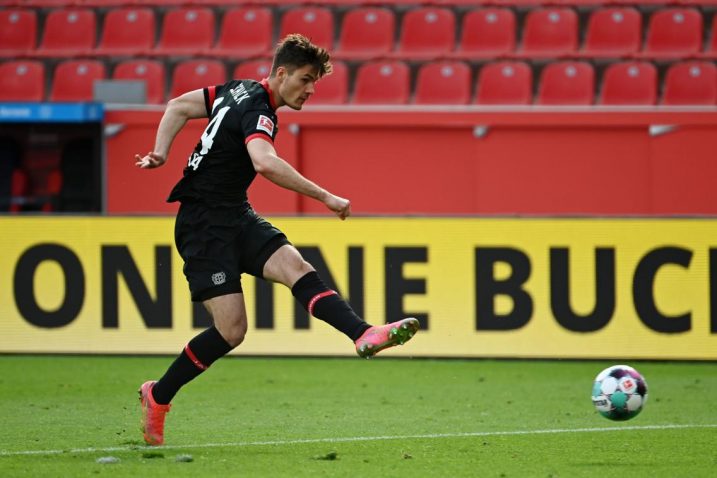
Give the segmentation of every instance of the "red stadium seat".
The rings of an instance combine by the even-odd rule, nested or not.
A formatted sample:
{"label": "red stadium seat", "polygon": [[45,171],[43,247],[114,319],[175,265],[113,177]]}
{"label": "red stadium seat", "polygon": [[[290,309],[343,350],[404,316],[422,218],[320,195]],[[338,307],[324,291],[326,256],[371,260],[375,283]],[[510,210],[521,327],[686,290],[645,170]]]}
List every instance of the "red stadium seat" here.
{"label": "red stadium seat", "polygon": [[345,63],[341,61],[332,61],[333,70],[331,74],[322,78],[316,83],[315,92],[310,99],[308,104],[338,105],[347,103],[348,99],[348,86],[349,80],[348,69]]}
{"label": "red stadium seat", "polygon": [[646,62],[620,62],[608,66],[605,71],[602,84],[602,90],[599,100],[599,104],[610,105],[655,105],[657,98],[657,72],[655,66]]}
{"label": "red stadium seat", "polygon": [[65,102],[88,101],[92,101],[93,97],[93,83],[97,80],[105,79],[105,68],[103,63],[99,61],[89,60],[66,60],[56,66],[50,95],[50,101]]}
{"label": "red stadium seat", "polygon": [[150,60],[131,60],[120,63],[116,67],[113,74],[113,79],[120,80],[144,80],[146,87],[146,102],[149,104],[160,104],[165,102],[165,68],[162,62]]}
{"label": "red stadium seat", "polygon": [[360,65],[356,75],[353,100],[353,104],[404,104],[408,101],[410,86],[410,72],[408,66],[400,61],[370,61]]}
{"label": "red stadium seat", "polygon": [[37,13],[33,10],[11,9],[0,10],[0,56],[5,57],[15,57],[32,52],[36,46],[37,24]]}
{"label": "red stadium seat", "polygon": [[172,83],[170,93],[170,98],[174,98],[179,96],[184,93],[209,86],[224,84],[227,80],[225,67],[222,62],[215,60],[187,60],[177,65],[174,70],[172,78]]}
{"label": "red stadium seat", "polygon": [[621,57],[635,54],[640,50],[642,38],[642,26],[640,13],[634,8],[624,7],[626,8],[605,8],[594,11],[589,17],[584,48],[582,52],[584,56],[599,57]]}
{"label": "red stadium seat", "polygon": [[330,50],[333,48],[334,30],[334,19],[332,13],[328,8],[318,7],[298,7],[287,11],[282,17],[280,27],[280,39],[291,33],[300,33],[307,37],[315,44]]}
{"label": "red stadium seat", "polygon": [[594,69],[589,63],[583,62],[560,61],[546,65],[542,72],[538,91],[537,104],[548,105],[589,105],[593,103],[594,97]]}
{"label": "red stadium seat", "polygon": [[703,34],[703,22],[702,15],[696,9],[682,8],[665,8],[656,12],[650,17],[645,48],[645,55],[652,58],[681,58],[696,54],[701,51]]}
{"label": "red stadium seat", "polygon": [[439,61],[427,63],[421,66],[418,72],[414,102],[418,104],[467,104],[471,97],[471,70],[465,63],[454,61]]}
{"label": "red stadium seat", "polygon": [[27,101],[36,102],[43,101],[45,94],[45,72],[43,64],[37,61],[9,61],[0,64],[0,101],[8,102],[15,101]]}
{"label": "red stadium seat", "polygon": [[712,62],[692,61],[675,63],[668,68],[664,81],[663,89],[662,104],[667,105],[713,105],[717,103],[717,68]]}
{"label": "red stadium seat", "polygon": [[249,58],[268,55],[271,51],[272,45],[273,23],[273,13],[267,8],[250,6],[237,8],[227,11],[223,17],[218,41],[216,47],[211,49],[207,54],[239,58]]}
{"label": "red stadium seat", "polygon": [[179,8],[168,12],[164,18],[161,36],[155,52],[162,55],[189,55],[202,53],[212,45],[214,38],[214,27],[215,20],[213,12],[208,8]]}
{"label": "red stadium seat", "polygon": [[106,55],[125,55],[130,56],[147,54],[152,49],[155,39],[155,18],[153,10],[146,8],[118,8],[108,12],[104,21],[100,42],[95,53]]}
{"label": "red stadium seat", "polygon": [[455,46],[455,17],[453,11],[447,8],[421,7],[407,12],[402,20],[400,37],[396,53],[396,57],[417,59],[424,58],[435,58],[447,55],[453,51]]}
{"label": "red stadium seat", "polygon": [[464,17],[462,25],[462,32],[456,55],[467,59],[476,58],[495,57],[512,53],[516,46],[516,20],[514,12],[507,8],[484,8],[468,12]]}
{"label": "red stadium seat", "polygon": [[63,57],[76,56],[89,54],[94,49],[96,38],[96,16],[94,10],[84,9],[68,9],[52,10],[47,16],[45,22],[43,40],[37,52],[41,56]]}
{"label": "red stadium seat", "polygon": [[269,76],[271,71],[272,61],[268,59],[260,59],[258,60],[253,60],[241,63],[235,69],[233,73],[233,78],[238,79],[253,79],[259,81]]}
{"label": "red stadium seat", "polygon": [[387,55],[394,48],[395,22],[395,17],[392,11],[386,8],[358,7],[347,12],[343,19],[337,50],[333,53],[339,58],[356,59],[370,59]]}
{"label": "red stadium seat", "polygon": [[478,79],[475,103],[486,105],[524,105],[532,103],[533,89],[533,77],[531,68],[527,63],[512,61],[502,61],[485,65],[481,68]]}
{"label": "red stadium seat", "polygon": [[574,53],[578,45],[578,18],[576,12],[567,8],[539,8],[529,12],[526,18],[523,33],[522,54],[531,57],[558,57]]}

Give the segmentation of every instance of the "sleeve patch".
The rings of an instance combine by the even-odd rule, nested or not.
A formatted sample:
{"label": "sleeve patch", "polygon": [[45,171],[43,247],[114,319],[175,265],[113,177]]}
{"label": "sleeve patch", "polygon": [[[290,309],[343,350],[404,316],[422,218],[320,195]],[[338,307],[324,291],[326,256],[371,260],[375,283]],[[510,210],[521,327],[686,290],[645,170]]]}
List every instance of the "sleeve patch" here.
{"label": "sleeve patch", "polygon": [[274,122],[268,117],[260,114],[256,128],[258,130],[264,131],[271,136],[273,136],[274,128]]}

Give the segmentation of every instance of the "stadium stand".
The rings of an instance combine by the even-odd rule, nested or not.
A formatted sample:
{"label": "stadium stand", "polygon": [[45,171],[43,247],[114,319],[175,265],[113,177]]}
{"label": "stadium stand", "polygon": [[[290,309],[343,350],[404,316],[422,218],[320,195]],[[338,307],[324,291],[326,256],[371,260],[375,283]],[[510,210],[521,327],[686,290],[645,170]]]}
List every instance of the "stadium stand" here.
{"label": "stadium stand", "polygon": [[198,55],[210,48],[214,39],[215,17],[213,11],[208,8],[180,8],[169,11],[164,17],[160,39],[154,53],[161,55],[169,56],[186,55]]}
{"label": "stadium stand", "polygon": [[622,7],[598,9],[590,14],[586,30],[586,36],[582,56],[587,57],[609,57],[618,58],[633,55],[641,49],[642,29],[642,22],[640,14],[634,7]]}
{"label": "stadium stand", "polygon": [[102,29],[100,41],[95,53],[101,55],[123,55],[128,56],[147,55],[153,47],[155,36],[156,25],[154,11],[149,8],[118,8],[108,12],[105,17]]}
{"label": "stadium stand", "polygon": [[316,44],[330,50],[333,49],[334,31],[334,18],[332,13],[328,8],[318,7],[301,7],[288,10],[281,19],[280,30],[280,38],[292,33],[300,33],[308,37]]}
{"label": "stadium stand", "polygon": [[36,47],[37,25],[37,15],[34,10],[18,9],[7,9],[5,10],[0,10],[0,57],[12,57],[24,55],[33,51]]}
{"label": "stadium stand", "polygon": [[661,103],[665,105],[717,105],[717,68],[712,62],[694,61],[674,63],[667,71]]}
{"label": "stadium stand", "polygon": [[227,11],[222,18],[222,22],[216,47],[209,50],[205,54],[226,57],[234,57],[251,58],[270,55],[273,31],[273,13],[268,8],[254,7],[241,7]]}
{"label": "stadium stand", "polygon": [[260,80],[269,76],[271,69],[272,63],[270,59],[259,59],[255,60],[247,61],[236,66],[233,72],[233,78],[242,79],[251,79]]}
{"label": "stadium stand", "polygon": [[208,60],[200,59],[198,60],[186,60],[176,65],[173,71],[170,90],[170,98],[176,97],[182,94],[196,89],[200,89],[208,86],[221,84],[227,81],[226,70],[223,62],[216,60]]}
{"label": "stadium stand", "polygon": [[454,56],[462,59],[489,58],[510,54],[516,49],[516,17],[514,12],[507,8],[482,8],[467,12],[463,18],[460,40],[457,46],[457,50]]}
{"label": "stadium stand", "polygon": [[[674,81],[698,82],[686,72],[674,80],[668,73],[671,67],[693,60],[705,61],[700,71],[707,70],[717,62],[717,0],[563,0],[552,2],[537,0],[501,0],[492,2],[460,0],[366,2],[362,0],[333,0],[313,3],[297,0],[242,1],[220,0],[7,0],[0,9],[0,58],[5,61],[38,60],[47,74],[40,74],[44,81],[27,83],[39,89],[32,94],[18,92],[18,98],[53,98],[56,65],[71,59],[97,59],[113,75],[146,77],[150,103],[164,102],[173,91],[169,75],[180,62],[205,58],[221,62],[225,70],[260,79],[268,75],[267,62],[277,41],[285,34],[300,31],[331,51],[334,60],[346,62],[337,68],[335,76],[324,79],[313,101],[332,105],[369,101],[360,94],[358,74],[368,62],[402,60],[408,69],[408,96],[390,100],[393,104],[434,102],[438,99],[425,99],[429,75],[440,75],[439,63],[450,60],[464,63],[453,72],[476,80],[469,80],[468,103],[488,104],[505,101],[515,104],[543,104],[538,80],[527,98],[519,91],[553,63],[570,60],[586,62],[595,72],[592,96],[597,104],[665,104],[670,101],[692,101],[688,95],[668,93],[675,90]],[[629,85],[652,84],[653,69],[656,101],[651,87],[639,95]],[[506,71],[515,75],[504,77],[505,89],[490,84],[491,77],[498,81]],[[457,96],[444,101],[464,103],[465,93],[452,92]],[[531,75],[523,75],[526,66]]]}
{"label": "stadium stand", "polygon": [[96,15],[94,10],[69,8],[67,9],[57,9],[50,12],[45,20],[44,31],[42,42],[36,53],[37,55],[49,57],[75,57],[89,54],[94,48],[96,39]]}
{"label": "stadium stand", "polygon": [[602,83],[602,90],[598,100],[598,104],[611,105],[655,105],[657,100],[657,70],[651,63],[630,61],[614,63],[608,66],[605,71]]}
{"label": "stadium stand", "polygon": [[532,103],[533,91],[533,74],[529,65],[525,62],[513,61],[504,61],[487,64],[481,68],[477,82],[475,103],[483,105],[526,105]]}
{"label": "stadium stand", "polygon": [[576,12],[568,8],[548,8],[531,10],[527,15],[523,32],[522,55],[529,57],[558,57],[573,53],[577,50],[578,40],[578,18]]}
{"label": "stadium stand", "polygon": [[667,8],[657,11],[650,17],[644,55],[654,58],[677,58],[696,54],[701,50],[703,33],[703,18],[698,10],[684,8]]}
{"label": "stadium stand", "polygon": [[120,63],[116,66],[113,75],[113,79],[118,80],[141,80],[145,81],[146,93],[146,102],[149,104],[159,104],[165,102],[165,82],[166,76],[164,64],[162,62],[154,60],[128,60]]}
{"label": "stadium stand", "polygon": [[92,101],[93,97],[93,83],[95,80],[104,79],[106,74],[104,63],[97,60],[67,60],[58,64],[55,68],[50,95],[50,101],[67,102]]}
{"label": "stadium stand", "polygon": [[470,101],[471,93],[471,70],[465,63],[456,61],[440,61],[438,62],[428,62],[421,66],[417,74],[417,82],[414,103],[419,104],[466,104]]}
{"label": "stadium stand", "polygon": [[588,62],[560,61],[548,64],[542,71],[536,103],[543,105],[589,105],[593,103],[594,91],[594,69]]}
{"label": "stadium stand", "polygon": [[455,15],[449,8],[420,7],[409,11],[404,15],[401,26],[400,37],[396,53],[396,57],[403,59],[412,58],[432,58],[450,53],[455,47]]}
{"label": "stadium stand", "polygon": [[394,13],[386,8],[358,7],[347,12],[343,19],[340,31],[340,35],[335,53],[336,58],[368,60],[387,55],[393,48],[396,21]]}
{"label": "stadium stand", "polygon": [[39,102],[43,100],[45,95],[45,71],[43,63],[36,61],[17,60],[19,61],[8,61],[0,64],[0,101],[8,102],[19,101]]}
{"label": "stadium stand", "polygon": [[310,105],[341,105],[347,103],[348,99],[348,95],[349,73],[347,65],[342,61],[332,61],[333,70],[332,74],[321,79],[315,86],[315,92],[310,99]]}
{"label": "stadium stand", "polygon": [[353,103],[358,104],[404,104],[408,101],[410,89],[410,70],[406,63],[396,60],[389,61],[371,61],[363,63],[358,69],[354,90]]}

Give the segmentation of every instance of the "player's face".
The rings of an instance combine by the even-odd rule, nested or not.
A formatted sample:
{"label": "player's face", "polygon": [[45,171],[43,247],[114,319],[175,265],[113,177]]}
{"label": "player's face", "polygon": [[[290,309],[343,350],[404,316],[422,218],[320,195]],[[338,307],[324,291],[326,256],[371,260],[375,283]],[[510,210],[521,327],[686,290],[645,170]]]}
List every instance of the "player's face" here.
{"label": "player's face", "polygon": [[316,68],[311,65],[307,65],[295,69],[290,73],[286,69],[280,76],[282,80],[279,87],[278,92],[282,102],[286,105],[295,110],[300,110],[304,104],[315,91],[315,84],[318,79],[318,72]]}

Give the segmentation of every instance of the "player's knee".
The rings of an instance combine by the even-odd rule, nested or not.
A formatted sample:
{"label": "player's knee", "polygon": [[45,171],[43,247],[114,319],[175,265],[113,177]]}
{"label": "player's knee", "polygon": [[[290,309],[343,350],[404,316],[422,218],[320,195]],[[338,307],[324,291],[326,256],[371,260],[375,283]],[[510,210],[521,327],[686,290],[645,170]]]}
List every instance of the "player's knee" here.
{"label": "player's knee", "polygon": [[243,342],[247,332],[247,327],[246,322],[238,322],[230,325],[226,327],[222,334],[229,345],[234,348],[238,346]]}

